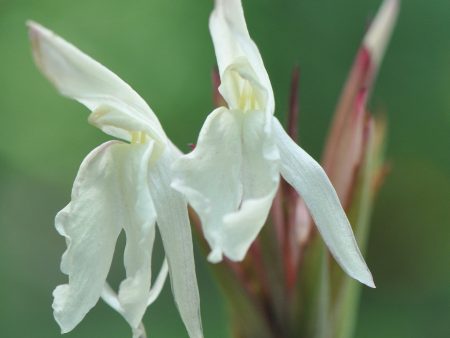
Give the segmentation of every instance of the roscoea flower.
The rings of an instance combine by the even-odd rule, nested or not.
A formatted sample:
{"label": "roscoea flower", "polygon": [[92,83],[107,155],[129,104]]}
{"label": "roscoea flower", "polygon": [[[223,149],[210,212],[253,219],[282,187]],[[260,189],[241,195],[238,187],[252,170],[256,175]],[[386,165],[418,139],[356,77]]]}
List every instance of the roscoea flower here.
{"label": "roscoea flower", "polygon": [[[170,166],[181,154],[166,136],[156,116],[142,98],[128,85],[113,73],[52,32],[37,24],[29,22],[29,28],[35,62],[43,73],[64,96],[75,99],[92,111],[88,121],[106,133],[124,141],[112,141],[104,143],[90,153],[82,163],[74,183],[71,201],[56,217],[56,227],[60,234],[66,237],[68,247],[62,258],[61,270],[70,277],[68,284],[58,286],[54,292],[54,315],[63,332],[71,331],[97,302],[100,297],[123,315],[133,329],[134,336],[138,337],[142,333],[140,323],[146,309],[158,294],[169,270],[173,294],[179,311],[190,337],[202,337],[198,291],[195,270],[191,235],[185,199],[170,187],[172,176]],[[126,235],[124,259],[126,278],[121,284],[117,296],[109,287],[106,280],[113,256],[116,241],[123,228]],[[151,284],[151,258],[157,223],[167,259],[153,288]]]}
{"label": "roscoea flower", "polygon": [[273,114],[275,109],[274,96],[269,78],[257,47],[249,36],[240,0],[216,0],[214,9],[210,19],[210,29],[216,53],[221,81],[219,91],[228,105],[214,110],[207,118],[199,136],[195,149],[175,162],[173,187],[184,194],[201,219],[204,234],[212,250],[209,256],[210,262],[219,262],[224,255],[235,261],[242,260],[265,222],[279,184],[280,175],[297,190],[304,200],[328,248],[342,268],[352,277],[369,286],[374,286],[371,274],[359,250],[350,225],[333,187],[321,166],[289,137]]}

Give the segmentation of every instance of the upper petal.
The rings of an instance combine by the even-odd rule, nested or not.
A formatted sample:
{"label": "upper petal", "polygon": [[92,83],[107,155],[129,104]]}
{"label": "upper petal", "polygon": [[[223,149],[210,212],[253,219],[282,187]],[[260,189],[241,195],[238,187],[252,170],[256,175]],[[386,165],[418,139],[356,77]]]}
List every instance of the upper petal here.
{"label": "upper petal", "polygon": [[[214,9],[210,17],[209,25],[215,49],[220,75],[223,82],[224,76],[230,66],[242,59],[249,63],[255,74],[260,87],[265,89],[267,100],[265,107],[269,113],[274,113],[274,101],[273,92],[269,77],[258,49],[248,32],[244,16],[241,0],[216,0]],[[227,101],[226,94],[222,87],[221,92]],[[238,87],[242,84],[238,83],[236,85]]]}
{"label": "upper petal", "polygon": [[281,165],[281,173],[288,183],[292,185],[303,198],[324,240],[333,256],[343,269],[352,277],[369,286],[374,287],[372,276],[361,254],[357,244],[350,224],[340,203],[337,195],[330,181],[321,166],[292,140],[285,132],[278,120],[274,117],[274,131],[280,153]]}
{"label": "upper petal", "polygon": [[150,169],[148,178],[151,192],[157,213],[157,224],[163,243],[166,256],[168,263],[172,290],[179,313],[191,338],[203,338],[201,319],[199,294],[196,277],[192,238],[186,202],[182,195],[170,187],[172,177],[171,166],[180,153],[172,146],[166,150],[158,161]]}
{"label": "upper petal", "polygon": [[150,108],[140,96],[127,84],[116,75],[105,67],[82,52],[74,46],[52,32],[37,23],[29,22],[28,24],[35,62],[43,73],[63,95],[78,101],[94,112],[90,118],[91,122],[109,134],[129,141],[131,137],[130,132],[137,131],[144,131],[157,141],[165,143],[165,135],[158,120]]}
{"label": "upper petal", "polygon": [[265,115],[261,112],[251,112],[244,114],[224,108],[219,108],[209,115],[201,131],[196,147],[193,152],[182,157],[174,165],[174,180],[172,186],[184,194],[201,219],[204,234],[212,250],[209,259],[214,262],[220,261],[223,253],[232,260],[242,260],[245,254],[264,223],[278,184],[278,154],[272,142],[271,133],[265,129]]}

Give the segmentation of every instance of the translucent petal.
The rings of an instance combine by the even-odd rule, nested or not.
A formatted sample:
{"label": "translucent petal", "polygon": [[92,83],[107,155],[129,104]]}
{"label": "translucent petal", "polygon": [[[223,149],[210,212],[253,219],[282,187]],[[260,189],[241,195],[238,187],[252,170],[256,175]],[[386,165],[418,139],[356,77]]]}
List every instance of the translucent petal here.
{"label": "translucent petal", "polygon": [[209,25],[215,49],[220,74],[222,81],[227,69],[240,59],[244,59],[249,63],[255,74],[260,87],[264,88],[266,93],[267,101],[264,108],[270,113],[274,113],[274,99],[273,92],[270,81],[258,48],[249,35],[245,21],[241,0],[216,0],[214,9],[210,17],[210,21]]}
{"label": "translucent petal", "polygon": [[93,150],[82,163],[73,187],[71,202],[56,215],[56,227],[59,233],[67,238],[68,248],[62,257],[61,270],[69,276],[69,284],[61,285],[54,290],[54,315],[61,328],[63,333],[70,331],[78,324],[99,299],[110,267],[116,241],[121,229],[121,223],[123,216],[121,204],[119,199],[120,191],[117,179],[117,173],[112,164],[114,162],[112,148],[118,145],[114,142],[108,142]]}
{"label": "translucent petal", "polygon": [[92,123],[111,135],[129,141],[131,137],[130,132],[137,131],[144,131],[157,141],[164,143],[165,136],[158,120],[150,108],[140,96],[127,84],[116,75],[103,66],[57,35],[37,23],[29,22],[28,24],[35,62],[43,73],[63,95],[78,101],[94,112],[90,118]]}
{"label": "translucent petal", "polygon": [[288,136],[279,122],[274,117],[274,131],[281,157],[281,173],[288,183],[292,185],[303,198],[324,240],[333,256],[347,274],[353,278],[369,286],[374,287],[372,276],[359,250],[350,224],[342,208],[335,190],[321,166]]}
{"label": "translucent petal", "polygon": [[201,219],[204,234],[212,250],[208,260],[216,263],[222,259],[222,254],[233,260],[242,260],[264,223],[277,187],[279,178],[278,169],[278,153],[272,141],[271,131],[266,128],[264,113],[256,111],[245,113],[219,108],[209,115],[203,127],[194,151],[175,162],[174,171],[175,179],[172,186],[184,194]]}
{"label": "translucent petal", "polygon": [[54,314],[64,333],[72,330],[97,302],[103,290],[111,262],[117,237],[123,227],[126,233],[127,240],[124,258],[127,278],[120,286],[119,301],[123,314],[134,330],[138,327],[147,306],[150,295],[151,269],[151,255],[155,233],[156,212],[149,193],[147,180],[148,168],[148,160],[152,152],[152,144],[132,145],[116,142],[107,142],[90,153],[82,164],[74,184],[71,202],[56,216],[56,226],[59,232],[67,238],[68,248],[62,259],[61,270],[69,276],[69,283],[56,288],[54,295]]}
{"label": "translucent petal", "polygon": [[121,185],[120,198],[124,212],[124,221],[123,225],[126,235],[126,245],[124,255],[124,263],[127,277],[120,285],[118,298],[124,311],[124,316],[134,329],[138,328],[147,307],[151,284],[151,261],[153,245],[155,237],[155,230],[156,212],[149,189],[148,180],[148,166],[153,149],[152,143],[140,144],[122,145],[122,159],[118,179]]}
{"label": "translucent petal", "polygon": [[182,196],[170,187],[172,177],[170,168],[175,159],[179,157],[178,150],[174,149],[168,147],[161,157],[151,168],[149,174],[149,180],[150,188],[157,214],[157,224],[163,243],[167,261],[168,261],[169,271],[172,289],[176,304],[182,319],[191,338],[199,338],[203,337],[200,313],[200,303],[195,268],[191,230],[187,210],[187,206],[186,202]]}

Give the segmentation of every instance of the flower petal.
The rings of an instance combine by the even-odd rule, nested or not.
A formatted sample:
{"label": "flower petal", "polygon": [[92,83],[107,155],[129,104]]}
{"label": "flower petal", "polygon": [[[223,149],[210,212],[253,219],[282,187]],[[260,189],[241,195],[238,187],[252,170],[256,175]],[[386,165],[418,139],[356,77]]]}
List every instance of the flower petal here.
{"label": "flower petal", "polygon": [[152,143],[133,145],[117,142],[107,142],[91,152],[83,162],[74,184],[71,202],[56,216],[56,226],[58,231],[67,238],[68,248],[62,259],[61,270],[69,276],[69,284],[58,286],[54,293],[54,314],[64,333],[72,330],[96,303],[102,292],[110,266],[117,238],[123,226],[126,232],[127,242],[124,256],[127,278],[121,285],[118,299],[123,315],[136,331],[148,304],[150,294],[151,270],[151,255],[155,233],[156,212],[148,188],[147,176],[148,170],[148,160],[153,150]]}
{"label": "flower petal", "polygon": [[276,137],[281,159],[281,173],[288,183],[292,185],[303,198],[324,240],[333,256],[347,274],[353,278],[369,286],[374,287],[372,276],[359,250],[351,227],[334,189],[327,176],[321,166],[292,140],[286,133],[278,120],[274,117],[274,132]]}
{"label": "flower petal", "polygon": [[255,111],[244,114],[239,111],[231,111],[225,108],[219,108],[209,115],[201,131],[197,145],[194,151],[178,160],[174,165],[175,179],[172,184],[174,188],[183,193],[200,217],[205,236],[212,249],[209,260],[213,262],[221,261],[223,253],[232,260],[242,260],[251,244],[259,232],[265,221],[278,185],[278,153],[272,141],[270,131],[265,130],[265,113]]}
{"label": "flower petal", "polygon": [[[268,112],[274,113],[274,99],[273,92],[269,78],[259,51],[256,45],[251,38],[248,32],[243,11],[241,0],[216,0],[214,9],[211,15],[209,25],[215,49],[220,74],[222,81],[227,69],[239,60],[245,59],[250,65],[257,77],[260,86],[265,90],[267,98],[266,107]],[[223,93],[223,88],[219,90],[227,101],[227,93]]]}
{"label": "flower petal", "polygon": [[150,190],[153,197],[154,204],[157,212],[157,224],[163,242],[166,258],[168,262],[171,284],[176,304],[182,319],[191,338],[199,338],[203,337],[200,311],[200,303],[195,268],[191,230],[187,210],[187,206],[186,202],[182,196],[170,187],[172,176],[170,168],[175,159],[179,157],[179,152],[173,146],[166,148],[160,159],[150,168],[149,177]]}
{"label": "flower petal", "polygon": [[[167,259],[164,260],[159,273],[154,283],[151,288],[147,301],[148,306],[152,304],[157,298],[160,294],[162,290],[168,275],[168,266]],[[120,314],[124,315],[124,310],[119,300],[118,296],[108,283],[105,283],[101,296],[105,303],[106,303]]]}
{"label": "flower petal", "polygon": [[113,164],[114,163],[112,148],[117,146],[117,142],[107,142],[91,152],[82,163],[73,187],[71,202],[62,210],[58,214],[55,221],[58,232],[67,238],[68,248],[62,257],[61,268],[62,272],[69,275],[69,284],[61,285],[54,290],[54,316],[61,328],[63,333],[71,331],[83,318],[86,314],[96,303],[102,291],[111,263],[116,241],[121,229],[122,210],[119,197],[120,193]]}
{"label": "flower petal", "polygon": [[167,259],[164,259],[164,260],[159,273],[153,284],[151,289],[150,290],[149,296],[147,300],[147,305],[150,306],[157,298],[160,294],[162,290],[166,280],[169,272]]}
{"label": "flower petal", "polygon": [[63,95],[78,101],[94,112],[90,118],[92,123],[111,135],[129,141],[131,137],[130,132],[137,131],[144,131],[157,141],[164,142],[165,136],[158,120],[150,108],[140,96],[127,84],[116,75],[103,66],[57,35],[37,23],[29,22],[28,24],[35,62],[43,73]]}
{"label": "flower petal", "polygon": [[120,199],[124,209],[124,221],[123,225],[126,235],[126,245],[124,255],[124,263],[127,277],[120,285],[118,297],[124,311],[123,315],[133,329],[137,329],[148,306],[148,299],[150,295],[151,277],[151,261],[153,245],[155,237],[155,230],[156,212],[149,189],[148,180],[148,166],[153,150],[152,142],[143,144],[122,145],[121,161],[119,167],[118,179],[120,183],[121,193]]}
{"label": "flower petal", "polygon": [[[163,264],[157,277],[149,292],[147,301],[147,306],[151,305],[157,298],[161,292],[168,275],[168,264],[166,259],[164,259]],[[127,318],[127,314],[120,301],[118,296],[108,283],[105,283],[104,287],[102,291],[101,297],[103,301],[125,318]],[[145,329],[142,322],[132,328],[133,332],[133,338],[139,338],[145,336]]]}

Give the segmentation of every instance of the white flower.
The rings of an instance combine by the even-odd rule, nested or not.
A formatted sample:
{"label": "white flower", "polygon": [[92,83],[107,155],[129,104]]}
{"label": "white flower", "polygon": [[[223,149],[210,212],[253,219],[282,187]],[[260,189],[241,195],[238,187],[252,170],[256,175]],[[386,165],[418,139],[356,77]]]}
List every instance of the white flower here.
{"label": "white flower", "polygon": [[274,96],[269,78],[257,47],[250,37],[246,26],[241,0],[216,0],[214,10],[210,18],[210,28],[217,58],[221,82],[219,89],[228,106],[216,109],[207,117],[194,150],[176,161],[172,186],[184,194],[201,219],[204,234],[212,250],[209,256],[210,262],[219,262],[224,255],[235,261],[241,261],[265,222],[275,194],[278,188],[280,174],[295,188],[305,201],[320,232],[329,249],[342,268],[352,277],[369,286],[374,287],[372,276],[358,248],[351,227],[334,189],[321,166],[289,137],[273,114],[275,109]]}
{"label": "white flower", "polygon": [[[109,141],[93,150],[82,163],[74,183],[71,201],[56,217],[56,228],[67,240],[68,247],[62,258],[61,270],[69,276],[69,283],[57,287],[54,292],[54,315],[63,332],[71,331],[97,302],[101,296],[125,317],[131,326],[136,337],[140,335],[140,322],[147,307],[159,293],[168,270],[177,307],[191,337],[200,338],[202,334],[197,285],[190,228],[185,200],[179,193],[170,188],[171,174],[170,166],[181,154],[169,140],[151,109],[133,89],[110,71],[52,32],[35,23],[28,23],[35,61],[39,68],[63,95],[78,101],[92,111],[88,121],[110,135],[126,141]],[[110,267],[117,238],[123,228],[126,235],[126,246],[124,256],[126,278],[121,284],[117,295],[107,286],[106,279]],[[151,258],[155,234],[155,222],[161,235],[168,265],[164,264],[155,285],[151,289]]]}

